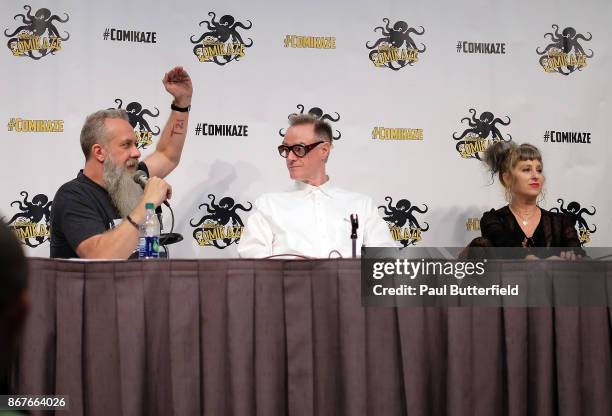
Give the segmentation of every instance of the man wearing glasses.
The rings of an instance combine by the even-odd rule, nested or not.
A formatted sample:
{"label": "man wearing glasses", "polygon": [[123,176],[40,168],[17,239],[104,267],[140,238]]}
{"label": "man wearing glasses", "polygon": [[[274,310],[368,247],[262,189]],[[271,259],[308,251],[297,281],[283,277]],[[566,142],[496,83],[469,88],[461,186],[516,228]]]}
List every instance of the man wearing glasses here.
{"label": "man wearing glasses", "polygon": [[285,158],[290,177],[295,181],[295,189],[288,192],[264,194],[255,201],[255,209],[249,218],[238,246],[238,252],[241,257],[258,258],[271,256],[292,255],[320,258],[337,257],[351,257],[352,250],[350,214],[357,214],[359,223],[357,234],[358,253],[362,245],[373,247],[390,247],[397,246],[392,238],[388,227],[379,215],[371,198],[335,187],[326,173],[326,163],[331,152],[332,130],[330,125],[309,115],[297,115],[290,118],[290,125],[282,143],[278,148],[280,156]]}

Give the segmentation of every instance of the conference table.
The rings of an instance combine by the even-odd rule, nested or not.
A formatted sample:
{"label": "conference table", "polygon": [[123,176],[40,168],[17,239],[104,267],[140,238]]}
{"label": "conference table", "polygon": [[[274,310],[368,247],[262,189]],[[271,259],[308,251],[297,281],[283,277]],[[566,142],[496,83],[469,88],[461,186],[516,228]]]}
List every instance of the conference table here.
{"label": "conference table", "polygon": [[[19,393],[66,395],[70,401],[70,410],[56,414],[89,415],[391,415],[612,415],[611,315],[609,307],[520,308],[504,307],[362,307],[359,260],[227,260],[75,261],[34,258],[29,260],[32,307],[19,360],[17,387]],[[534,267],[531,261],[499,261],[512,272]],[[603,263],[608,277],[612,277],[612,262]]]}

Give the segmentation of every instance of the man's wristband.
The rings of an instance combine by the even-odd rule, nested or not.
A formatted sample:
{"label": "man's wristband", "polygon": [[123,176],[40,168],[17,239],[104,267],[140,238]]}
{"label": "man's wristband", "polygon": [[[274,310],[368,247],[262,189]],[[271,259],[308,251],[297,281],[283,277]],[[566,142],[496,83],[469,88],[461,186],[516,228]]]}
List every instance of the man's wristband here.
{"label": "man's wristband", "polygon": [[178,112],[189,112],[191,107],[190,105],[186,107],[179,107],[172,103],[171,105],[171,109]]}
{"label": "man's wristband", "polygon": [[127,221],[131,224],[139,231],[140,231],[140,226],[129,216],[131,215],[127,215],[126,217]]}

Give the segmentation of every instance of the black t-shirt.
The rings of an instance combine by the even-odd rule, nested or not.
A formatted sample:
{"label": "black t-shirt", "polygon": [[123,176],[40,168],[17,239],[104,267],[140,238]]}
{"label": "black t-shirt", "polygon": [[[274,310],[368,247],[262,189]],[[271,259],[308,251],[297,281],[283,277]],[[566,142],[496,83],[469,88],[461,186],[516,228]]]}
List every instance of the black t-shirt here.
{"label": "black t-shirt", "polygon": [[[122,218],[117,209],[114,205],[108,192],[102,187],[83,174],[81,169],[76,178],[62,185],[55,195],[51,212],[51,231],[50,258],[77,258],[76,249],[81,242],[95,235],[101,234],[110,229],[115,227],[115,220]],[[140,162],[137,168],[148,174],[148,170],[145,162]]]}

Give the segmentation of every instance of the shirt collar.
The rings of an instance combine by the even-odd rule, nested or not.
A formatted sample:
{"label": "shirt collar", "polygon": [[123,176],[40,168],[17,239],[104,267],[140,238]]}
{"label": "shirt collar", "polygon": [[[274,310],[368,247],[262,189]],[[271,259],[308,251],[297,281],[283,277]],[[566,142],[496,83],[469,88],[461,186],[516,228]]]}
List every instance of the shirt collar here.
{"label": "shirt collar", "polygon": [[301,181],[294,181],[295,189],[299,192],[305,195],[310,195],[308,194],[320,192],[325,195],[329,197],[333,197],[333,186],[329,184],[331,181],[328,176],[328,180],[320,186],[314,186]]}
{"label": "shirt collar", "polygon": [[77,175],[77,180],[95,187],[101,190],[106,193],[108,193],[108,190],[97,183],[90,178],[86,175],[85,176],[84,172],[82,168]]}

